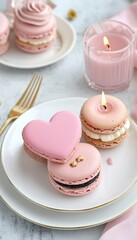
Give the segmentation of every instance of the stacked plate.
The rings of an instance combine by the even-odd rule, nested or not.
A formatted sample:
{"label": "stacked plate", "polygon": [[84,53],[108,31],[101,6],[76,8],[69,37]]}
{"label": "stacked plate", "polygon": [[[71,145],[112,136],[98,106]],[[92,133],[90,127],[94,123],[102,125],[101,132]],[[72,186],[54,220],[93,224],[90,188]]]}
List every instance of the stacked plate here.
{"label": "stacked plate", "polygon": [[20,50],[18,48],[15,44],[14,35],[15,34],[11,34],[11,41],[10,47],[6,53],[2,55],[0,59],[0,63],[4,65],[16,68],[25,69],[37,68],[49,65],[54,63],[60,60],[69,54],[73,48],[75,44],[76,38],[76,34],[74,30],[70,24],[64,19],[57,16],[56,15],[57,25],[57,30],[58,28],[57,34],[57,38],[55,43],[52,48],[45,52],[37,54],[36,53],[34,58],[34,54],[27,53]]}
{"label": "stacked plate", "polygon": [[[30,121],[34,119],[42,119],[49,120],[54,113],[61,110],[67,110],[72,111],[79,115],[80,109],[86,98],[64,98],[50,101],[35,107],[28,111],[17,119],[6,134],[2,145],[0,171],[0,193],[2,198],[6,203],[7,205],[24,218],[37,224],[52,228],[65,229],[80,229],[102,224],[115,218],[122,214],[137,202],[137,186],[136,182],[137,178],[137,162],[136,158],[137,154],[137,130],[135,125],[131,120],[131,127],[127,139],[120,145],[114,149],[106,150],[99,150],[102,156],[103,166],[103,178],[99,187],[93,192],[87,195],[78,197],[73,197],[64,195],[55,190],[49,182],[47,168],[45,164],[34,161],[27,156],[23,149],[22,130],[25,125]],[[113,159],[113,164],[109,165],[106,160],[110,157]]]}

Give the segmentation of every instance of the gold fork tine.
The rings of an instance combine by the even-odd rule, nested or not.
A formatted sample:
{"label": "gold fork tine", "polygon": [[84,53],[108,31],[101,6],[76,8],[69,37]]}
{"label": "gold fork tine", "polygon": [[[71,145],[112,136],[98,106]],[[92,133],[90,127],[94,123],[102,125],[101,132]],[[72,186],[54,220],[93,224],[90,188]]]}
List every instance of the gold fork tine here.
{"label": "gold fork tine", "polygon": [[42,76],[38,74],[35,74],[32,78],[32,79],[29,84],[25,91],[21,97],[15,105],[11,110],[9,114],[9,116],[5,123],[4,123],[0,129],[0,136],[4,130],[10,122],[16,119],[22,114],[26,111],[33,106],[39,91],[41,84],[42,80]]}
{"label": "gold fork tine", "polygon": [[42,76],[39,80],[39,84],[35,87],[35,94],[33,96],[32,95],[28,101],[28,103],[26,107],[29,108],[31,108],[33,106],[39,91],[42,80]]}
{"label": "gold fork tine", "polygon": [[38,76],[40,75],[36,74],[32,77],[32,78],[28,86],[21,97],[16,104],[16,106],[18,106],[22,105],[23,102],[27,97],[30,92],[31,89],[32,91],[33,87],[34,86]]}
{"label": "gold fork tine", "polygon": [[36,98],[39,91],[42,80],[42,78],[43,77],[39,76],[38,77],[35,81],[32,87],[32,90],[31,88],[29,93],[28,91],[28,96],[27,94],[26,98],[22,103],[20,107],[27,108],[29,108],[33,106]]}

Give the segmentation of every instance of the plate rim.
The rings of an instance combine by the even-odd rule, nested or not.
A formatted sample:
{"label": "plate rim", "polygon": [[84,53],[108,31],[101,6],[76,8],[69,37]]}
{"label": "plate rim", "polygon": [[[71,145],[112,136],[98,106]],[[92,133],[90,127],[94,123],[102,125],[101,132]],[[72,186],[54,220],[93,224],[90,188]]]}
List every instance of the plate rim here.
{"label": "plate rim", "polygon": [[[113,203],[117,201],[122,197],[127,194],[137,181],[137,176],[136,178],[128,188],[121,194],[107,202],[101,204],[94,207],[92,207],[81,209],[68,209],[56,208],[44,205],[34,200],[27,196],[16,187],[12,182],[7,174],[5,169],[4,166],[2,158],[3,145],[5,141],[6,136],[10,129],[12,129],[18,120],[20,118],[27,113],[32,111],[36,108],[38,108],[45,104],[52,102],[68,100],[72,100],[76,99],[81,101],[83,102],[88,98],[80,97],[65,97],[61,98],[56,98],[49,100],[37,105],[30,109],[19,117],[12,125],[8,130],[5,135],[2,142],[1,147],[0,155],[1,161],[2,166],[5,173],[9,181],[16,191],[20,194],[25,198],[32,202],[33,203],[39,206],[47,209],[50,210],[58,212],[69,212],[71,213],[86,212],[100,208]],[[135,127],[137,127],[134,121],[129,117],[133,125],[135,125]]]}
{"label": "plate rim", "polygon": [[[130,205],[126,197],[126,201],[125,199],[123,200],[127,203],[128,202],[128,206],[126,207],[124,207],[124,211],[119,212],[117,209],[117,214],[113,215],[113,217],[109,218],[108,217],[105,221],[101,221],[100,219],[99,223],[83,225],[81,227],[80,225],[76,227],[77,226],[65,227],[61,226],[57,226],[49,224],[41,223],[35,220],[34,220],[30,217],[26,217],[25,215],[25,211],[21,210],[20,211],[15,207],[11,206],[9,202],[8,201],[9,199],[4,197],[2,191],[0,191],[0,198],[4,204],[16,214],[26,220],[32,223],[36,224],[40,226],[45,227],[52,229],[67,230],[74,230],[87,229],[92,227],[96,227],[106,223],[115,219],[118,217],[122,216],[124,214],[132,207],[137,203],[137,198],[134,202],[130,203]],[[137,189],[137,181],[134,186],[130,189],[129,193],[126,194],[131,194],[132,191],[133,193],[135,186]],[[89,211],[85,214],[92,214],[93,211],[97,211],[96,210],[92,210],[90,211]],[[16,190],[14,187],[12,192],[14,191],[21,196]],[[6,175],[5,176],[7,180],[9,185],[10,185],[10,183]],[[115,202],[113,202],[111,208],[115,203]],[[45,211],[53,211],[51,210],[45,209],[47,210]],[[14,198],[16,199],[17,202],[18,200],[18,198]],[[121,201],[123,201],[122,197],[120,200]],[[105,206],[106,209],[109,206]],[[65,211],[65,214],[69,214],[68,212],[66,213]],[[1,166],[2,168],[2,164],[0,162]],[[117,205],[117,203],[119,204],[121,203],[116,202]],[[22,215],[21,212],[21,211],[23,211]],[[31,202],[31,204],[35,204]],[[41,208],[40,206],[37,207]],[[81,211],[80,213],[77,214],[81,214]],[[3,182],[1,181],[0,181],[1,183]],[[13,205],[16,206],[16,205],[17,204]],[[99,209],[98,209],[99,211],[101,210]],[[133,202],[133,198],[132,200]],[[27,199],[26,201],[28,201]],[[134,195],[135,197],[135,194]]]}
{"label": "plate rim", "polygon": [[[59,21],[60,21],[66,24],[69,28],[71,32],[73,37],[71,43],[65,52],[62,53],[64,54],[62,54],[57,58],[53,60],[52,59],[46,64],[47,63],[40,64],[36,64],[33,66],[24,66],[13,64],[12,62],[8,62],[2,59],[2,55],[0,59],[0,64],[13,68],[20,69],[29,69],[40,68],[48,66],[55,63],[59,61],[69,54],[72,50],[75,44],[76,40],[76,33],[73,27],[66,19],[55,14],[55,16],[58,22]],[[62,36],[62,35],[59,30],[59,35]]]}
{"label": "plate rim", "polygon": [[39,225],[37,226],[45,227],[49,229],[60,230],[82,230],[91,228],[96,227],[98,227],[104,224],[108,224],[107,223],[116,219],[119,217],[120,217],[130,210],[130,208],[134,207],[136,204],[137,203],[131,204],[133,205],[127,207],[127,209],[126,209],[121,213],[116,216],[111,218],[108,220],[101,222],[98,224],[92,224],[75,227],[65,227],[61,226],[61,227],[53,225],[54,226],[50,225],[39,223],[38,222],[27,217],[26,217],[18,212],[7,203],[1,195],[0,198],[4,204],[16,214],[20,217],[30,222],[31,223]]}

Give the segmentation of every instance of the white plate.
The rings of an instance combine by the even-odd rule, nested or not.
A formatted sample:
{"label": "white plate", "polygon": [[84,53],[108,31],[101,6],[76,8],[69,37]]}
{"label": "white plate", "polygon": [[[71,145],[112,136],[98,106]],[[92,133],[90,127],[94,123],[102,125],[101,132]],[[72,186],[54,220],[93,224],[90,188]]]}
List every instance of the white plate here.
{"label": "white plate", "polygon": [[71,25],[64,19],[56,16],[58,33],[57,35],[57,39],[53,47],[45,52],[36,54],[26,53],[22,51],[17,48],[14,42],[14,36],[12,33],[11,40],[11,45],[8,51],[0,57],[0,63],[4,65],[16,68],[27,69],[37,68],[49,65],[58,61],[65,57],[72,49],[75,43],[76,39],[76,35]]}
{"label": "white plate", "polygon": [[[54,113],[61,110],[71,110],[79,115],[80,109],[83,103],[87,99],[83,98],[66,98],[50,101],[42,104],[35,107],[24,114],[20,118],[16,120],[7,133],[3,142],[1,154],[3,167],[10,181],[19,192],[35,203],[50,209],[62,211],[85,211],[103,206],[119,198],[128,191],[135,182],[137,178],[137,162],[136,158],[137,154],[137,131],[135,126],[131,121],[131,127],[127,138],[122,144],[113,149],[105,150],[100,150],[103,162],[103,178],[101,183],[98,188],[88,195],[77,197],[67,196],[59,192],[53,188],[49,180],[46,164],[37,162],[28,157],[23,148],[22,129],[31,119],[44,119],[49,120]],[[106,159],[111,156],[113,160],[113,165],[108,165]]]}
{"label": "white plate", "polygon": [[[29,221],[39,225],[51,228],[62,229],[71,229],[73,230],[87,228],[100,225],[109,221],[121,215],[125,212],[137,202],[137,184],[125,195],[117,201],[111,204],[104,207],[86,212],[73,213],[52,211],[41,207],[29,201],[17,192],[13,186],[9,181],[2,167],[0,162],[0,195],[3,200],[6,204],[11,209],[19,215]],[[102,226],[91,229],[91,240],[93,235],[98,233],[98,237],[99,236],[103,228]]]}

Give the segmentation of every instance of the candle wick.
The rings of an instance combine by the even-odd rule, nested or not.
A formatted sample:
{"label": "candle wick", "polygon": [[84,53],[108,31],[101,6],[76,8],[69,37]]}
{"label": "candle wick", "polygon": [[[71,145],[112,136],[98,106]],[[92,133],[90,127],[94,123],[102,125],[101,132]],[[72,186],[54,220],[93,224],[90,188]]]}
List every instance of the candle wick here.
{"label": "candle wick", "polygon": [[111,50],[110,45],[108,44],[106,45],[108,50]]}
{"label": "candle wick", "polygon": [[104,109],[106,110],[107,109],[106,105],[103,105]]}

